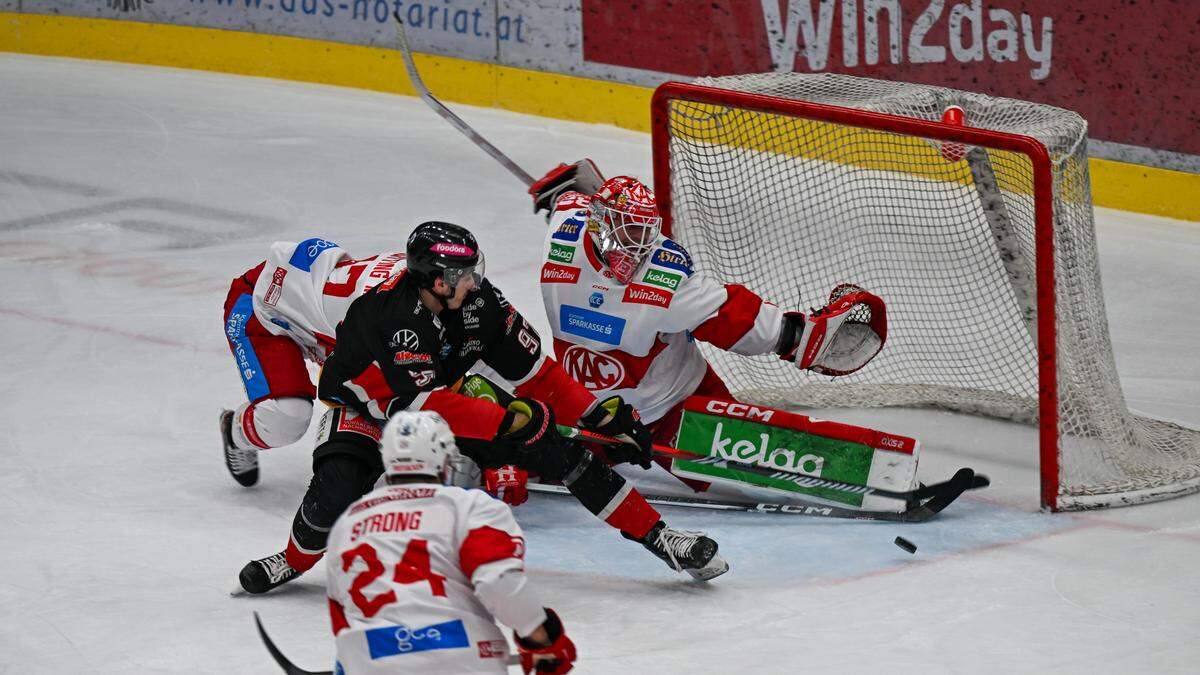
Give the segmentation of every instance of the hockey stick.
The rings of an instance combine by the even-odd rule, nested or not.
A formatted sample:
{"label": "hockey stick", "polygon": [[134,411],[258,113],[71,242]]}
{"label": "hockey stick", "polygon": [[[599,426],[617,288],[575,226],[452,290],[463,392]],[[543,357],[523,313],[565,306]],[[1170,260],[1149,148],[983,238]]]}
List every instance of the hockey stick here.
{"label": "hockey stick", "polygon": [[253,612],[254,620],[259,634],[264,644],[274,659],[287,675],[332,675],[332,671],[311,671],[300,668],[294,664],[280,651],[269,637],[265,630],[257,612]]}
{"label": "hockey stick", "polygon": [[[648,503],[659,505],[688,507],[714,510],[765,513],[781,515],[819,517],[869,521],[884,521],[908,523],[918,523],[930,520],[952,503],[975,482],[976,476],[970,468],[962,468],[952,478],[945,482],[935,495],[923,504],[913,505],[901,512],[859,510],[812,504],[748,503],[725,500],[641,493]],[[534,492],[554,494],[570,494],[566,487],[529,482],[528,489]]]}
{"label": "hockey stick", "polygon": [[[934,497],[942,493],[966,469],[962,469],[949,480],[908,491],[894,491],[855,484],[837,480],[787,472],[714,456],[701,456],[688,451],[659,444],[653,444],[654,455],[711,465],[722,468],[750,473],[788,482],[802,488],[831,488],[854,494],[872,495],[912,502]],[[567,437],[609,445],[623,443],[617,439],[586,430],[560,426],[560,431]],[[971,470],[971,479],[966,489],[976,489],[986,487],[991,483],[985,475],[976,475]]]}
{"label": "hockey stick", "polygon": [[521,181],[527,187],[534,183],[535,179],[501,151],[484,138],[469,125],[434,97],[424,83],[415,65],[399,11],[393,13],[401,54],[412,85],[423,100],[440,116],[461,132],[477,146],[483,150]]}

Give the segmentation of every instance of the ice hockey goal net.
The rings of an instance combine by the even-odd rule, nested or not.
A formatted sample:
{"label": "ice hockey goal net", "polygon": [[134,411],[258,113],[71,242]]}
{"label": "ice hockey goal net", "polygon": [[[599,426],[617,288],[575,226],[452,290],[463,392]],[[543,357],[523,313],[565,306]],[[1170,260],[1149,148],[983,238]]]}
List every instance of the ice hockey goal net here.
{"label": "ice hockey goal net", "polygon": [[[741,282],[786,307],[820,306],[838,282],[856,282],[886,299],[890,328],[884,352],[860,372],[837,379],[800,373],[770,357],[744,358],[709,349],[707,355],[737,395],[761,403],[818,407],[931,406],[1039,424],[1042,504],[1054,510],[1114,506],[1166,498],[1200,489],[1200,432],[1129,412],[1119,384],[1109,338],[1097,260],[1086,149],[1086,123],[1078,114],[1049,106],[935,87],[828,74],[775,73],[700,79],[692,84],[668,83],[657,89],[653,104],[655,185],[668,232],[691,252],[697,266],[724,280]],[[966,126],[940,122],[950,105],[963,108]]]}

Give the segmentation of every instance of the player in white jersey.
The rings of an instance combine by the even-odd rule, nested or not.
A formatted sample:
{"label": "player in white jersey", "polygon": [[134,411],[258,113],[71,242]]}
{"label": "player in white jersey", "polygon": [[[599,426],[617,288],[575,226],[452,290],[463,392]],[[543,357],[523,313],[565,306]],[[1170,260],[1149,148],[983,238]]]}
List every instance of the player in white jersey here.
{"label": "player in white jersey", "polygon": [[[617,395],[635,407],[654,434],[656,443],[672,445],[685,399],[694,395],[733,400],[727,387],[702,356],[696,340],[742,355],[776,354],[798,368],[840,376],[862,367],[880,350],[887,333],[883,300],[848,283],[835,289],[826,308],[808,314],[780,309],[738,283],[723,283],[696,269],[686,249],[661,233],[661,219],[653,192],[634,178],[620,176],[604,181],[590,160],[561,165],[530,187],[536,210],[547,209],[549,223],[540,275],[541,289],[553,336],[556,356],[568,374],[598,396]],[[704,485],[685,480],[699,490]]]}
{"label": "player in white jersey", "polygon": [[309,426],[316,391],[304,360],[322,364],[333,347],[337,325],[342,321],[351,302],[404,267],[405,253],[397,252],[356,260],[338,245],[318,237],[298,242],[274,242],[267,259],[233,280],[224,308],[225,332],[248,399],[234,411],[221,411],[220,424],[226,464],[232,476],[243,486],[253,486],[258,480],[257,451],[292,444],[301,438]]}
{"label": "player in white jersey", "polygon": [[337,648],[336,673],[505,673],[509,647],[495,620],[512,628],[525,673],[565,673],[570,671],[577,654],[555,611],[544,607],[527,582],[523,560],[525,546],[522,532],[507,505],[480,491],[448,486],[458,452],[450,428],[437,412],[402,412],[393,416],[383,430],[380,447],[387,484],[354,502],[338,519],[330,532],[327,571],[328,604]]}

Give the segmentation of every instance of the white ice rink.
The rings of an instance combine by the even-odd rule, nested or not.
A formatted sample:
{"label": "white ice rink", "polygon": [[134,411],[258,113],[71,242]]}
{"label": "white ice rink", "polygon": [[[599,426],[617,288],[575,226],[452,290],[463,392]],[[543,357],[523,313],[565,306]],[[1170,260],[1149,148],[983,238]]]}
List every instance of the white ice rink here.
{"label": "white ice rink", "polygon": [[[0,477],[0,673],[278,673],[251,627],[251,610],[258,610],[284,651],[306,668],[329,668],[333,657],[321,567],[266,597],[229,597],[243,563],[281,549],[310,474],[311,435],[299,444],[264,454],[260,485],[241,489],[225,473],[216,430],[217,411],[245,397],[223,337],[221,309],[230,279],[263,259],[270,242],[323,235],[362,255],[400,248],[411,226],[428,218],[460,222],[476,231],[488,256],[488,274],[547,335],[534,271],[543,233],[522,186],[414,98],[253,78],[62,59],[0,55]],[[515,511],[528,536],[530,573],[547,604],[558,609],[580,651],[580,673],[1200,673],[1200,497],[1087,514],[1041,514],[1037,508],[1037,457],[1032,428],[933,411],[877,410],[820,414],[922,438],[921,478],[936,481],[964,464],[991,476],[993,487],[965,497],[927,525],[897,525],[663,509],[673,526],[709,531],[733,568],[710,586],[690,584],[568,500],[537,495]],[[1200,427],[1200,225],[1097,209],[1101,264],[1117,362],[1132,408]],[[465,118],[536,175],[558,162],[590,155],[606,173],[650,174],[649,139],[643,134],[454,105]],[[891,544],[897,534],[920,546],[914,557]]]}

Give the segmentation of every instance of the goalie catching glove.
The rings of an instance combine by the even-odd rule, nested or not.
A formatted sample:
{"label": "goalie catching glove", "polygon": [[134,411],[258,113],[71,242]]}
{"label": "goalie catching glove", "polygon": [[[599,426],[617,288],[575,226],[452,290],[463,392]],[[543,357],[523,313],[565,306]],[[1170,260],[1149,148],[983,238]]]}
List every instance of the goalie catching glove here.
{"label": "goalie catching glove", "polygon": [[623,443],[608,448],[604,454],[615,463],[632,463],[649,470],[651,464],[652,450],[652,434],[641,421],[637,411],[618,396],[612,396],[594,404],[579,420],[579,427],[601,434],[614,437]]}
{"label": "goalie catching glove", "polygon": [[549,221],[559,197],[567,191],[576,191],[586,195],[591,195],[598,191],[605,180],[591,159],[583,159],[571,164],[560,164],[530,186],[528,190],[534,201],[534,212],[546,211],[546,220]]}
{"label": "goalie catching glove", "polygon": [[801,312],[787,312],[784,317],[782,331],[775,351],[783,359],[795,363],[797,368],[832,376],[846,375],[862,368],[881,350],[886,338],[887,325],[885,304],[881,298],[853,284],[841,284],[832,291],[828,305],[807,315]]}

